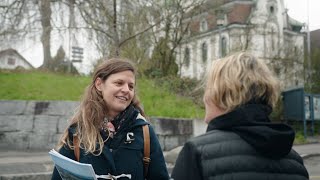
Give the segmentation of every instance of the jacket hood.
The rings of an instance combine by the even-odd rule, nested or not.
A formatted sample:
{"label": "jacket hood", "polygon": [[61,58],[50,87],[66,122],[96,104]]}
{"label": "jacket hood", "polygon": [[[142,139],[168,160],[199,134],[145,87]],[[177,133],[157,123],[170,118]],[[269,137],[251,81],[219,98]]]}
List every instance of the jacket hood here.
{"label": "jacket hood", "polygon": [[291,150],[294,141],[295,133],[293,129],[289,126],[285,124],[281,123],[272,123],[268,117],[272,110],[269,106],[261,104],[246,104],[230,112],[220,116],[210,121],[207,131],[210,131],[216,129],[228,131],[231,131],[237,134],[248,143],[255,148],[258,152],[264,156],[271,158],[276,159],[286,156]]}

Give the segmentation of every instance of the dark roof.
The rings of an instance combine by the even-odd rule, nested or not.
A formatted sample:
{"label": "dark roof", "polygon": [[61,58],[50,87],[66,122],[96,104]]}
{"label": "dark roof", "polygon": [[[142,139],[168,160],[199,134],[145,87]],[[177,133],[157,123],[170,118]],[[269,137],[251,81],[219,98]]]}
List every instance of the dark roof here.
{"label": "dark roof", "polygon": [[253,2],[253,0],[207,0],[187,13],[186,12],[185,18],[188,18],[202,13],[214,10],[219,9],[223,6],[228,4],[232,2],[237,2],[235,3],[242,4],[240,3],[244,1],[247,2]]}
{"label": "dark roof", "polygon": [[246,23],[249,16],[251,12],[252,6],[251,4],[236,4],[236,5],[232,7],[231,12],[230,10],[227,14],[228,22],[230,24],[237,23],[242,24]]}
{"label": "dark roof", "polygon": [[34,68],[33,65],[32,65],[19,53],[14,49],[10,48],[5,50],[0,51],[0,56],[6,55],[10,55],[15,54],[18,56],[29,65],[33,68]]}
{"label": "dark roof", "polygon": [[[217,10],[221,10],[224,12],[222,13],[226,15],[228,26],[230,24],[246,24],[250,15],[252,11],[253,3],[241,3],[245,1],[237,0],[220,0],[216,1],[209,1],[205,3],[205,7],[198,9],[198,13],[205,12],[206,12],[205,17],[207,21],[208,25],[208,30],[214,29],[217,28]],[[195,20],[191,20],[190,28],[191,32],[198,32],[200,27],[200,23],[201,19],[200,20],[199,17]],[[246,0],[246,2],[251,2],[248,0]]]}
{"label": "dark roof", "polygon": [[289,29],[296,32],[300,32],[302,28],[304,25],[304,24],[295,19],[291,17],[287,14],[287,19],[290,26],[289,25]]}

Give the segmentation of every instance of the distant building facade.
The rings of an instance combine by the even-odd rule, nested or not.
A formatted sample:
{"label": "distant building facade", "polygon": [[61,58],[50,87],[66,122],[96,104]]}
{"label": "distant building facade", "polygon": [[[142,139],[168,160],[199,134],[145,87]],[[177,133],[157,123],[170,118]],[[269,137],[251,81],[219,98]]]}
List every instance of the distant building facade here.
{"label": "distant building facade", "polygon": [[219,1],[207,1],[198,11],[200,12],[194,17],[186,18],[184,22],[189,25],[188,35],[178,49],[177,56],[177,61],[180,66],[180,72],[181,76],[201,79],[211,62],[234,52],[245,50],[266,61],[271,67],[282,82],[282,89],[304,85],[304,40],[305,34],[301,32],[303,24],[289,17],[285,8],[283,0],[221,0]]}
{"label": "distant building facade", "polygon": [[34,69],[34,67],[20,54],[15,50],[13,49],[8,49],[0,51],[0,69],[14,69],[19,68],[30,69]]}

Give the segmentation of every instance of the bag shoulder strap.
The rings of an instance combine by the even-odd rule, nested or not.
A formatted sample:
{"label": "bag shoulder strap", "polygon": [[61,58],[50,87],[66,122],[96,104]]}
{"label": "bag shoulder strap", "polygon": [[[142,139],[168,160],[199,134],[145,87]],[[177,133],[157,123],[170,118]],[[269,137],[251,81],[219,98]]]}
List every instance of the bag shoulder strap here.
{"label": "bag shoulder strap", "polygon": [[77,162],[78,161],[79,163],[80,157],[80,146],[79,139],[76,133],[75,135],[74,133],[73,138],[74,152],[74,154]]}
{"label": "bag shoulder strap", "polygon": [[144,145],[144,155],[143,159],[144,165],[144,177],[146,177],[148,173],[148,168],[151,160],[150,157],[150,139],[149,128],[148,124],[147,124],[142,127],[143,129]]}
{"label": "bag shoulder strap", "polygon": [[[151,161],[150,156],[150,137],[149,128],[148,124],[142,126],[143,131],[144,145],[144,155],[143,159],[144,165],[144,177],[146,177],[148,173],[148,168]],[[78,136],[76,134],[74,135],[73,136],[74,154],[77,162],[78,161],[79,163],[80,157],[80,145]]]}

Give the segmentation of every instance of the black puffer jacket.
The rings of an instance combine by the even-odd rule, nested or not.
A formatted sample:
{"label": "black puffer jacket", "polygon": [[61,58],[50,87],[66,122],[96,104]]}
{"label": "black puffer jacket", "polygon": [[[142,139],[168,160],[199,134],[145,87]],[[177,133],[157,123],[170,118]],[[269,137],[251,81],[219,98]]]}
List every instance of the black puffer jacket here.
{"label": "black puffer jacket", "polygon": [[213,119],[208,126],[207,132],[203,135],[196,137],[187,142],[180,153],[172,173],[173,180],[255,180],[308,180],[309,176],[302,159],[292,148],[292,144],[294,139],[294,131],[288,126],[284,124],[275,124],[270,122],[268,116],[271,111],[269,107],[259,104],[247,104],[231,112]]}

